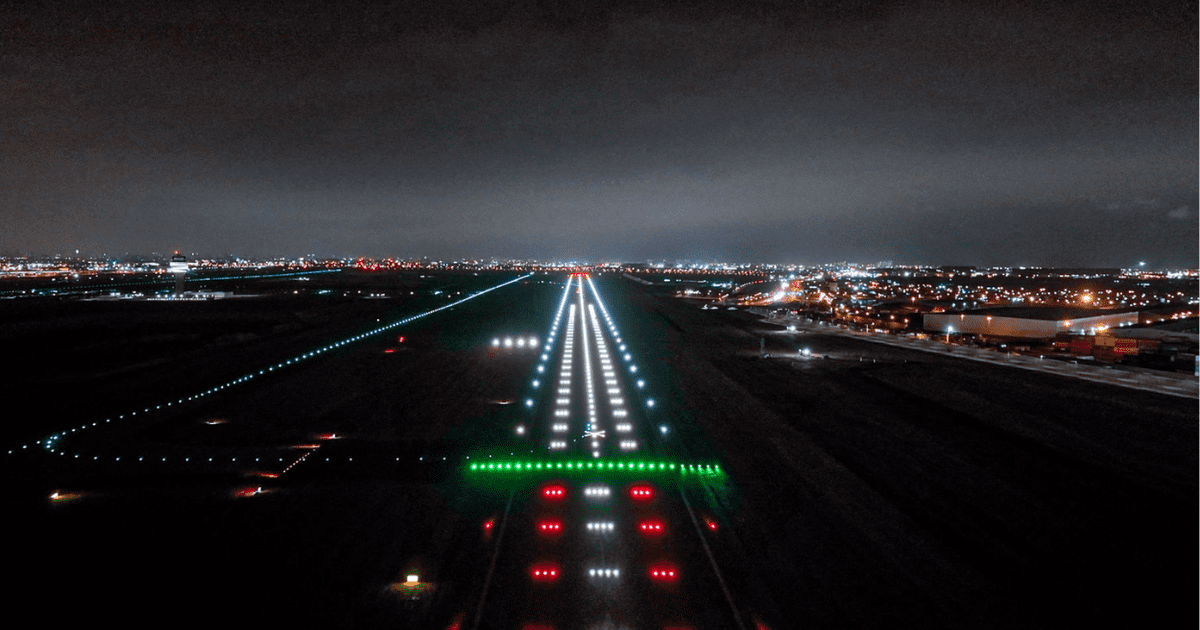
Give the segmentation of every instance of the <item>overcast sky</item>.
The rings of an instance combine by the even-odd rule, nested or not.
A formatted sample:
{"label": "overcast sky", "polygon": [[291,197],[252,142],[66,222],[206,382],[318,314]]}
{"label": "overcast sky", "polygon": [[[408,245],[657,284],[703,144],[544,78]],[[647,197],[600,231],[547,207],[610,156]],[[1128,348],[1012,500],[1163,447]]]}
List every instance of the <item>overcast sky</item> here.
{"label": "overcast sky", "polygon": [[796,263],[893,260],[898,263],[1102,266],[1198,266],[1197,14],[1195,2],[719,2],[475,1],[429,0],[272,3],[255,10],[246,2],[114,2],[14,2],[0,10],[0,253],[145,252],[177,249],[208,254],[570,258],[591,260],[710,259]]}

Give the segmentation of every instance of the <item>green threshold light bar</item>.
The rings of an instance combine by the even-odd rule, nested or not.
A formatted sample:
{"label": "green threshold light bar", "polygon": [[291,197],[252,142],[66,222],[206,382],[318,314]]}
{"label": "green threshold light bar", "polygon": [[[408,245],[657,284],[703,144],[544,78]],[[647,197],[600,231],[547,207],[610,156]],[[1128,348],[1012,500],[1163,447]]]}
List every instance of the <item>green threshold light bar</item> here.
{"label": "green threshold light bar", "polygon": [[473,462],[468,468],[472,472],[503,474],[549,472],[559,473],[590,472],[671,473],[686,474],[722,474],[718,464],[687,464],[664,461],[638,460],[625,460],[615,461],[607,460],[575,461],[553,460],[506,460],[489,461],[485,463]]}

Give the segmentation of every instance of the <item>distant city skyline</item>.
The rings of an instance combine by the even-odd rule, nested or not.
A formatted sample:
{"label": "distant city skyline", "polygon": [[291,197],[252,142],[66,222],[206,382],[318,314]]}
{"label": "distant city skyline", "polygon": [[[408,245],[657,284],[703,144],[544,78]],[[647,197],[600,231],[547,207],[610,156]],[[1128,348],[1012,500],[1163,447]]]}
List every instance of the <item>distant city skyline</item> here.
{"label": "distant city skyline", "polygon": [[892,260],[900,263],[1033,266],[1192,268],[1200,257],[1196,4],[1168,2],[973,3],[817,1],[811,2],[474,2],[402,3],[349,0],[335,8],[222,1],[187,3],[112,2],[0,7],[5,63],[0,68],[6,98],[0,108],[0,254],[153,251],[238,252],[248,256],[404,256],[616,260],[679,259],[814,264],[824,260]]}

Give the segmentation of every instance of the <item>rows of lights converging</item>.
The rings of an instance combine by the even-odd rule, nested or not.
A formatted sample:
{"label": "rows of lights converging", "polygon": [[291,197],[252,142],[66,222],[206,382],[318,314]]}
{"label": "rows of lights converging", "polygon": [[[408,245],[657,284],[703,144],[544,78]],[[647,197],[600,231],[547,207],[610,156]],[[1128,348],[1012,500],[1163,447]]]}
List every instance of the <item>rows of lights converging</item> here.
{"label": "rows of lights converging", "polygon": [[591,455],[595,458],[600,458],[600,441],[606,433],[598,426],[598,420],[595,395],[595,386],[590,352],[588,346],[586,330],[587,330],[586,320],[585,295],[581,281],[579,289],[579,316],[585,323],[581,327],[580,335],[585,372],[585,384],[587,408],[585,427],[585,436],[590,438]]}
{"label": "rows of lights converging", "polygon": [[[530,565],[528,576],[533,582],[545,585],[575,576],[586,578],[593,588],[601,589],[622,579],[627,573],[604,544],[623,530],[657,540],[669,535],[654,507],[658,481],[693,477],[708,480],[724,474],[716,463],[675,461],[634,457],[631,453],[640,449],[624,383],[633,382],[639,394],[646,385],[588,274],[576,273],[569,277],[532,384],[536,391],[546,378],[544,399],[552,401],[546,414],[550,431],[548,456],[503,458],[489,456],[487,461],[469,461],[468,474],[482,482],[499,477],[514,479],[557,478],[540,486],[537,494],[548,511],[534,517],[535,534],[551,542],[569,535],[574,526],[555,505],[570,500],[576,487],[580,498],[589,504],[583,530],[589,533],[591,556],[577,567],[561,566],[556,560],[544,558]],[[645,565],[644,573],[652,582],[667,585],[680,580],[678,570],[674,564],[658,562]],[[566,328],[556,374],[549,359],[565,313]],[[624,500],[636,503],[643,518],[634,523],[612,518],[625,512]],[[583,424],[581,451],[566,455],[573,441],[568,435]],[[630,479],[625,495],[615,492],[611,479]],[[573,405],[572,393],[583,389],[583,402]],[[596,389],[604,389],[606,403],[601,403]],[[534,397],[529,397],[525,404],[533,413]],[[492,518],[484,523],[485,532],[492,530]],[[647,408],[653,407],[652,399],[644,399]],[[580,379],[573,378],[579,366]]]}
{"label": "rows of lights converging", "polygon": [[[528,278],[531,274],[527,274],[467,296],[449,304],[414,315],[328,345],[247,374],[221,385],[215,386],[199,393],[140,410],[142,415],[189,402],[206,398],[232,387],[310,359],[316,358],[325,353],[381,333],[388,332],[398,327],[439,312],[446,310],[495,290]],[[59,447],[60,440],[70,434],[111,423],[114,418],[108,418],[102,421],[97,421],[59,432],[35,443],[50,451],[56,452],[60,455],[67,455]],[[24,445],[19,449],[8,450],[8,454],[27,449],[30,445]],[[120,414],[115,419],[120,420],[126,418],[126,414]],[[140,412],[135,410],[128,414],[131,418]]]}
{"label": "rows of lights converging", "polygon": [[[638,371],[637,365],[633,361],[633,357],[623,342],[620,334],[605,306],[605,305],[589,276],[588,285],[592,291],[595,302],[604,318],[610,333],[622,354],[622,358],[628,365],[628,372],[632,375],[636,375]],[[640,390],[644,389],[646,384],[644,378],[636,377],[635,385]],[[646,398],[645,402],[646,408],[653,408],[655,403],[652,398]],[[624,417],[615,413],[614,416]]]}

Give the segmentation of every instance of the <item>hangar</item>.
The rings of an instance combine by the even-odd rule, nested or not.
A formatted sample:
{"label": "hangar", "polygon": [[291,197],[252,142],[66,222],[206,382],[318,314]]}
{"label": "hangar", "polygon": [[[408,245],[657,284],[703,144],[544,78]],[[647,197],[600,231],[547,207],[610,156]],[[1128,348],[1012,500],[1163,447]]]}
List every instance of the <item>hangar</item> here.
{"label": "hangar", "polygon": [[998,337],[1020,339],[1052,339],[1061,333],[1092,334],[1115,328],[1137,324],[1139,320],[1139,311],[1118,311],[1090,309],[1017,307],[980,310],[954,313],[932,313],[924,315],[923,330],[936,334],[970,334],[987,337]]}

